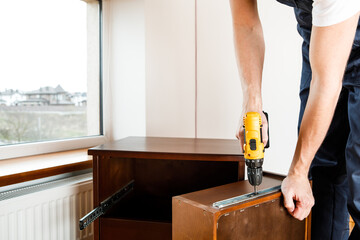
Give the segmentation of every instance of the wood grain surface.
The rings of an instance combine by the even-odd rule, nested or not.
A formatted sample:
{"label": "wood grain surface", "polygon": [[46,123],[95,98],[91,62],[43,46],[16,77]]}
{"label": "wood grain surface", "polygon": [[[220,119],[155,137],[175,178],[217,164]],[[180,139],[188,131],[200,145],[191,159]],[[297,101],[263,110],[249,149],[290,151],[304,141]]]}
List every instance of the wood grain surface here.
{"label": "wood grain surface", "polygon": [[[283,206],[282,197],[280,190],[274,193],[272,193],[252,199],[223,208],[218,208],[211,206],[215,202],[253,192],[253,187],[246,181],[238,182],[173,197],[173,240],[193,239],[194,240],[202,239],[206,240],[235,239],[253,240],[258,239],[272,239],[283,240],[287,239],[298,240],[310,240],[310,232],[311,216],[303,221],[299,221],[289,215],[289,214]],[[269,177],[265,176],[259,190],[280,185],[282,177],[276,176]]]}
{"label": "wood grain surface", "polygon": [[214,139],[175,138],[145,137],[129,137],[114,142],[105,144],[88,150],[89,154],[98,154],[107,155],[109,154],[114,157],[126,157],[130,158],[134,157],[138,158],[159,159],[198,160],[213,161],[243,161],[243,155],[238,140]]}
{"label": "wood grain surface", "polygon": [[[203,207],[210,210],[213,209],[212,203],[223,200],[245,194],[251,193],[255,190],[252,185],[250,185],[248,181],[240,181],[224,185],[203,190],[195,192],[188,193],[180,196],[180,197],[197,203],[203,205]],[[265,177],[264,175],[262,185],[258,186],[258,190],[266,189],[272,187],[276,186],[281,185],[281,180]]]}
{"label": "wood grain surface", "polygon": [[186,199],[178,197],[174,197],[172,201],[172,240],[210,240],[215,239],[216,233],[215,229],[216,223],[215,218],[213,213],[205,210],[201,206],[201,205],[191,201],[187,201]]}
{"label": "wood grain surface", "polygon": [[306,235],[305,226],[305,221],[302,222],[292,217],[284,207],[280,197],[263,203],[239,210],[230,212],[221,216],[218,220],[217,231],[217,240],[241,239],[252,240],[266,239],[287,240],[304,240]]}
{"label": "wood grain surface", "polygon": [[240,152],[240,147],[238,141],[232,140],[204,139],[169,138],[141,137],[130,137],[91,149],[87,152],[94,156],[94,206],[98,206],[101,202],[123,186],[130,180],[134,179],[134,190],[103,216],[95,222],[94,234],[95,240],[114,239],[121,234],[121,239],[171,239],[172,203],[173,196],[238,181],[244,179],[244,165],[243,156]]}
{"label": "wood grain surface", "polygon": [[70,172],[92,168],[92,157],[87,155],[87,149],[83,149],[79,150],[75,150],[48,154],[4,160],[0,161],[0,187],[23,182]]}

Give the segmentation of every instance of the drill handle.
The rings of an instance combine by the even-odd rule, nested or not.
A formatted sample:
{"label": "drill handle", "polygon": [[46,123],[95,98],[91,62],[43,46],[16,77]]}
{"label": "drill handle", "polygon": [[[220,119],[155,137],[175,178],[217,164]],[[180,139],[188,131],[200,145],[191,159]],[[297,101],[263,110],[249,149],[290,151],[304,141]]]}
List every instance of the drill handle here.
{"label": "drill handle", "polygon": [[[265,148],[269,148],[270,146],[270,142],[269,127],[269,120],[268,113],[264,111],[263,112],[266,117],[268,125],[267,132],[268,136],[268,140],[266,145]],[[262,133],[262,128],[260,132],[261,138],[261,142],[263,142]]]}

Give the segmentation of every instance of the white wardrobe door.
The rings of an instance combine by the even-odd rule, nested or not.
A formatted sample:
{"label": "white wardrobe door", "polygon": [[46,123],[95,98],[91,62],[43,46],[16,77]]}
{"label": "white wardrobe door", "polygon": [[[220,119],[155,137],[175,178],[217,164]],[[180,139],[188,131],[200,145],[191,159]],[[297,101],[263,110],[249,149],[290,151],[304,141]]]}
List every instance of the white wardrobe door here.
{"label": "white wardrobe door", "polygon": [[195,137],[195,0],[145,0],[145,29],[146,55],[145,60],[146,64],[146,136],[152,136],[183,137]]}

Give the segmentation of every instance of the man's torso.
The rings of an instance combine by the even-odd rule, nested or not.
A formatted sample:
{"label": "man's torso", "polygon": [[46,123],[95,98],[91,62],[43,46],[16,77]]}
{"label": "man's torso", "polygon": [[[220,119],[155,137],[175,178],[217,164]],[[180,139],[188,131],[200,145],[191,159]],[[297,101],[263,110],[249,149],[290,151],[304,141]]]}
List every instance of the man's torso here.
{"label": "man's torso", "polygon": [[[296,19],[298,23],[298,31],[304,41],[304,45],[308,47],[310,43],[310,39],[312,26],[312,8],[313,0],[276,0],[279,2],[294,8]],[[359,21],[352,49],[346,69],[343,82],[343,85],[353,85],[360,86],[360,18]],[[308,54],[308,51],[303,50],[303,54]]]}

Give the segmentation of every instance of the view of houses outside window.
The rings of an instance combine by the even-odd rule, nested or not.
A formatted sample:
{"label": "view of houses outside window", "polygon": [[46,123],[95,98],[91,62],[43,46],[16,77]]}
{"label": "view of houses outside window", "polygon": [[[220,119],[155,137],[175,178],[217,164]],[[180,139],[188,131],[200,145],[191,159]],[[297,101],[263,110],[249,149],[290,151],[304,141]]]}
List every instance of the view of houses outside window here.
{"label": "view of houses outside window", "polygon": [[[0,98],[0,145],[63,139],[95,135],[99,135],[99,118],[98,35],[98,3],[91,5],[84,1],[78,0],[35,0],[31,1],[20,0],[18,1],[5,1],[2,5],[0,12],[0,29],[2,29],[2,36],[0,40]],[[97,33],[92,37],[91,32]],[[92,20],[95,24],[91,26]]]}
{"label": "view of houses outside window", "polygon": [[0,93],[0,144],[4,144],[48,140],[74,137],[87,135],[86,116],[86,92],[77,92],[71,93],[66,91],[59,85],[55,87],[46,86],[32,91],[24,91],[17,89],[6,89]]}

